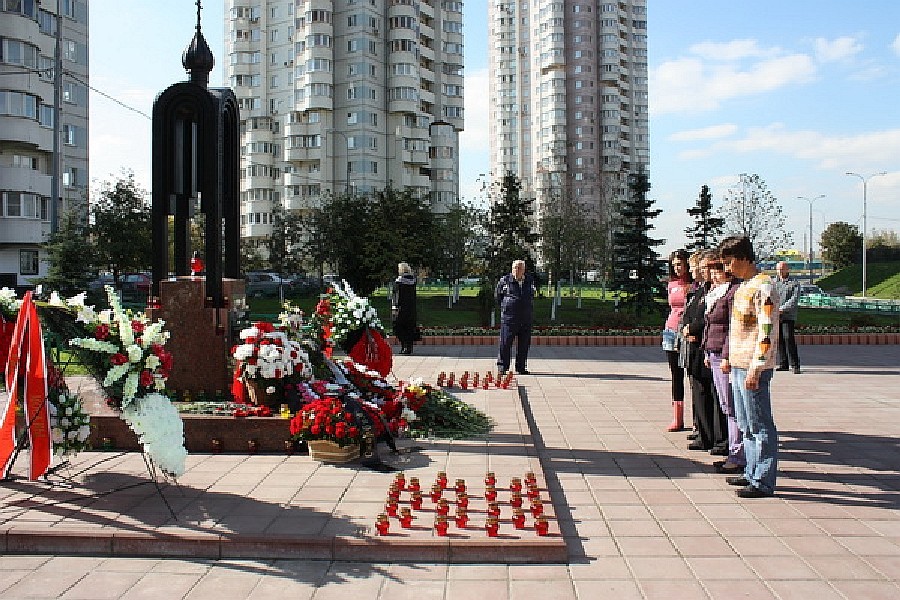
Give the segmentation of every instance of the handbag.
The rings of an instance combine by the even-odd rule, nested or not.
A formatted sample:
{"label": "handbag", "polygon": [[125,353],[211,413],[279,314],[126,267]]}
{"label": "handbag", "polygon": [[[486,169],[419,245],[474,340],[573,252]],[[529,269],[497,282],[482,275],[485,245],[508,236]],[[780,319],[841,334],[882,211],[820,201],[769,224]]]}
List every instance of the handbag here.
{"label": "handbag", "polygon": [[662,333],[662,342],[661,344],[664,351],[678,351],[680,344],[680,336],[674,330],[668,329],[664,329]]}

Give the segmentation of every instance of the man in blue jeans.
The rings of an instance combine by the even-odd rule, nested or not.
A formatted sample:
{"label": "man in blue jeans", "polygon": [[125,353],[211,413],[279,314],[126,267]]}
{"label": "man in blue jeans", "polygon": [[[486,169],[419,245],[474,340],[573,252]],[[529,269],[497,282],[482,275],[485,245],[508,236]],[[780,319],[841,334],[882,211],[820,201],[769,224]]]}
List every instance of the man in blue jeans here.
{"label": "man in blue jeans", "polygon": [[517,339],[517,349],[515,361],[516,373],[527,375],[527,357],[530,344],[533,313],[533,301],[535,290],[532,276],[525,273],[525,261],[517,260],[512,263],[512,272],[502,277],[497,284],[495,292],[496,301],[501,311],[500,345],[497,363],[499,373],[505,373],[509,370],[513,340]]}
{"label": "man in blue jeans", "polygon": [[735,292],[729,329],[728,348],[729,368],[737,422],[742,433],[746,464],[743,476],[726,478],[728,484],[738,486],[737,495],[743,498],[758,498],[772,496],[775,490],[777,471],[778,435],[772,412],[770,389],[779,334],[779,300],[775,285],[769,276],[757,271],[752,243],[747,237],[731,236],[721,242],[719,249],[726,271],[744,280]]}

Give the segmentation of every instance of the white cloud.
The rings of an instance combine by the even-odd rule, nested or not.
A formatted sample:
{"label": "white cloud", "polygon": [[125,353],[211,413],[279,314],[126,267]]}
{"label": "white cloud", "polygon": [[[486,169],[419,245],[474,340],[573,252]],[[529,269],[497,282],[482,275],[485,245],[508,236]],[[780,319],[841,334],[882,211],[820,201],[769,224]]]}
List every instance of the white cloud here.
{"label": "white cloud", "polygon": [[776,56],[781,52],[778,48],[761,48],[755,39],[743,39],[723,43],[705,42],[693,45],[689,48],[689,52],[706,60],[725,61],[735,61],[747,58],[770,58]]}
{"label": "white cloud", "polygon": [[814,131],[789,131],[782,123],[775,123],[768,126],[748,129],[745,136],[734,140],[721,140],[701,149],[695,149],[679,154],[679,158],[696,160],[727,152],[746,153],[772,153],[812,162],[820,169],[843,171],[857,169],[867,170],[897,168],[893,157],[900,155],[900,129],[892,129],[848,135],[829,135]]}
{"label": "white cloud", "polygon": [[863,50],[863,46],[855,37],[845,36],[831,40],[820,38],[815,39],[814,46],[816,57],[820,62],[833,62],[847,60],[851,58]]}
{"label": "white cloud", "polygon": [[896,54],[900,55],[900,34],[898,34],[895,38],[891,45],[892,48]]}
{"label": "white cloud", "polygon": [[675,133],[669,136],[669,141],[681,142],[685,142],[701,140],[710,140],[728,137],[734,134],[738,129],[737,125],[730,123],[723,123],[725,124],[714,125],[699,129],[683,131]]}
{"label": "white cloud", "polygon": [[477,181],[478,175],[489,171],[489,114],[490,102],[488,69],[486,67],[466,73],[465,82],[465,129],[460,134],[460,167],[461,171],[460,188],[460,196],[469,199],[481,197],[481,183]]}
{"label": "white cloud", "polygon": [[681,58],[664,62],[650,72],[651,110],[654,116],[668,113],[709,111],[719,108],[724,101],[768,92],[787,86],[810,81],[817,71],[810,56],[802,53],[761,59],[745,68],[734,63],[718,64],[709,64],[698,58]]}

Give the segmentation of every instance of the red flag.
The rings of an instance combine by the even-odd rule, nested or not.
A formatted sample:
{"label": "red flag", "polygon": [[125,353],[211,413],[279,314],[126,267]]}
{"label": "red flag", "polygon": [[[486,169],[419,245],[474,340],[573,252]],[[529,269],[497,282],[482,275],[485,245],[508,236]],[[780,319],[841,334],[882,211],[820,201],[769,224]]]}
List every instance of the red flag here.
{"label": "red flag", "polygon": [[44,474],[49,467],[52,459],[46,363],[40,322],[32,298],[32,292],[27,292],[18,316],[10,345],[6,371],[6,386],[9,394],[0,419],[0,464],[4,478],[9,474],[15,449],[15,407],[19,391],[20,371],[24,378],[24,385],[21,393],[30,442],[30,466],[29,477],[33,480]]}

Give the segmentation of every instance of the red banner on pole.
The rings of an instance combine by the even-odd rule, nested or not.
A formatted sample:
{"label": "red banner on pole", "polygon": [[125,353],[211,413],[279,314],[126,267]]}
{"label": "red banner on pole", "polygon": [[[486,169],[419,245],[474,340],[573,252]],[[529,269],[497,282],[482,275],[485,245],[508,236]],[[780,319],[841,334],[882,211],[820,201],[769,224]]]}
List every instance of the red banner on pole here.
{"label": "red banner on pole", "polygon": [[33,480],[44,474],[49,467],[52,459],[52,443],[50,432],[46,363],[40,322],[32,298],[32,292],[27,292],[18,315],[10,346],[5,375],[8,397],[0,421],[0,463],[4,479],[8,475],[16,450],[15,427],[15,410],[21,379],[24,383],[21,393],[30,443],[30,467],[29,476]]}

